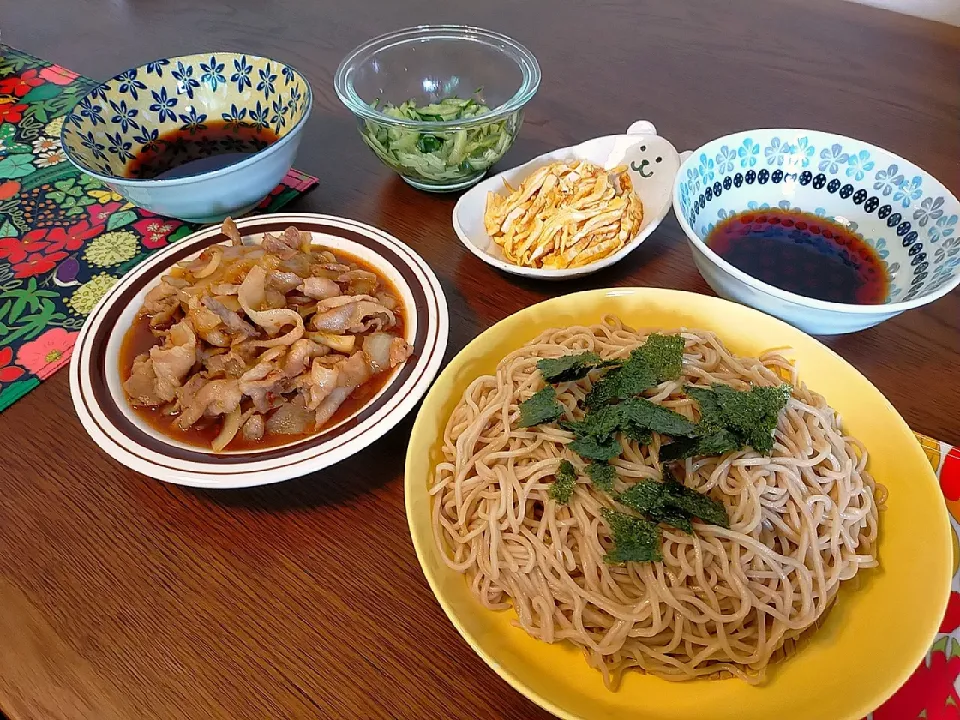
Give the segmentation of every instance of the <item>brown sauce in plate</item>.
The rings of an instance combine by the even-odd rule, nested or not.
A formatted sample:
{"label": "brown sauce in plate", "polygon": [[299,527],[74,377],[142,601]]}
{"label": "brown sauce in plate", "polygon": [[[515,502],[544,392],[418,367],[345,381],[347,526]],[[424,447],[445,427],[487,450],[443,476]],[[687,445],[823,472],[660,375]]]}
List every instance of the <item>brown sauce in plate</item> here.
{"label": "brown sauce in plate", "polygon": [[[266,434],[260,441],[244,440],[240,432],[229,444],[224,452],[241,452],[266,449],[290,444],[322,433],[324,428],[334,427],[360,410],[388,384],[402,368],[402,364],[391,370],[374,376],[354,390],[322,428],[301,434],[276,435]],[[222,422],[222,417],[210,418],[204,417],[187,430],[183,430],[175,424],[176,417],[164,413],[162,406],[139,406],[129,405],[130,409],[146,424],[162,435],[190,446],[209,450],[211,443],[219,433]],[[151,331],[148,317],[138,316],[124,336],[119,352],[119,366],[121,381],[129,379],[135,359],[161,342]],[[397,337],[406,337],[404,320],[406,309],[394,284],[368,263],[341,250],[335,250],[336,256],[376,274],[382,287],[391,294],[398,304],[394,312],[398,324],[386,332]]]}
{"label": "brown sauce in plate", "polygon": [[876,251],[858,235],[835,221],[809,213],[769,208],[738,213],[718,223],[706,238],[706,244],[722,258],[747,274],[770,285],[802,296],[830,302],[854,304],[883,304],[888,294],[890,282],[886,269]]}

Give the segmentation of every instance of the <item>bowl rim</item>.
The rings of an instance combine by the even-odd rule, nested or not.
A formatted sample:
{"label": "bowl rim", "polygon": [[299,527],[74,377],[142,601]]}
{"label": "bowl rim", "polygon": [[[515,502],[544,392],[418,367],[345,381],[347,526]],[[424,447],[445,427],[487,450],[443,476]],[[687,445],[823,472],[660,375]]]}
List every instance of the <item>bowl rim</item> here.
{"label": "bowl rim", "polygon": [[[425,24],[405,28],[375,36],[356,47],[342,60],[334,75],[334,88],[340,100],[357,116],[398,127],[439,130],[454,130],[485,124],[499,119],[522,108],[537,92],[541,79],[541,71],[535,56],[528,48],[505,34],[470,25],[442,24],[433,25]],[[502,104],[489,111],[466,120],[432,121],[417,121],[391,117],[369,105],[361,99],[354,88],[352,77],[357,61],[364,55],[416,40],[443,39],[479,42],[510,56],[517,64],[522,74],[521,84],[512,97]],[[506,45],[509,51],[505,49],[499,45]]]}
{"label": "bowl rim", "polygon": [[892,315],[928,304],[946,295],[960,285],[960,272],[955,273],[953,279],[934,292],[922,294],[912,300],[877,304],[840,303],[821,300],[784,290],[755,278],[726,261],[711,249],[692,228],[680,208],[680,188],[683,174],[706,146],[731,138],[757,132],[817,134],[859,144],[865,148],[880,152],[916,168],[917,172],[931,179],[942,187],[945,195],[956,203],[960,202],[952,192],[938,179],[915,163],[893,152],[874,144],[844,135],[819,130],[798,128],[756,128],[738,131],[714,138],[696,148],[681,164],[674,182],[673,193],[673,205],[674,213],[689,242],[714,264],[742,283],[753,289],[793,304],[817,310],[863,315]]}
{"label": "bowl rim", "polygon": [[[81,171],[104,182],[142,187],[170,187],[189,184],[204,179],[224,176],[243,170],[287,144],[300,133],[311,113],[313,102],[313,91],[310,83],[305,74],[289,63],[264,56],[225,50],[221,50],[166,57],[157,59],[123,71],[106,80],[99,83],[78,99],[64,119],[60,134],[61,145],[68,160]],[[289,68],[302,79],[306,89],[304,108],[302,116],[289,130],[285,135],[276,142],[258,151],[241,161],[222,168],[188,176],[168,179],[138,178],[104,174],[90,168],[74,155],[66,141],[66,137],[69,121],[78,105],[85,99],[94,95],[108,84],[120,79],[124,75],[132,71],[139,71],[161,60],[173,61],[202,56],[204,55],[220,55],[237,57],[241,56],[280,64]],[[107,128],[118,128],[112,122]]]}

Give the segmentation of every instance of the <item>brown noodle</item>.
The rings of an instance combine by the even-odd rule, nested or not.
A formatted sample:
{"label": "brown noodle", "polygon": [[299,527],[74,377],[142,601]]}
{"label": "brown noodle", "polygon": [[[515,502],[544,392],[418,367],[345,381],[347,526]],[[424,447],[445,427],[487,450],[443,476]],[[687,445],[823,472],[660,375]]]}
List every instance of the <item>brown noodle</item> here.
{"label": "brown noodle", "polygon": [[[725,383],[741,389],[790,381],[795,389],[778,423],[772,456],[762,457],[750,449],[721,456],[689,459],[676,467],[685,484],[724,502],[731,520],[730,530],[697,522],[693,535],[663,527],[663,562],[608,565],[602,560],[612,541],[600,508],[613,506],[611,498],[580,476],[571,502],[559,506],[547,493],[562,458],[582,462],[564,447],[574,436],[556,425],[517,429],[518,406],[544,384],[536,367],[537,359],[591,350],[606,358],[624,358],[647,337],[609,316],[598,326],[551,329],[501,361],[494,376],[480,376],[468,387],[445,428],[443,454],[432,487],[434,536],[449,567],[466,574],[475,595],[490,610],[515,609],[520,627],[545,642],[569,640],[582,648],[590,665],[602,671],[607,687],[615,688],[623,671],[634,667],[673,681],[734,675],[755,684],[763,680],[765,666],[814,625],[833,602],[841,582],[876,564],[878,506],[884,493],[865,470],[868,454],[858,441],[843,434],[839,415],[797,379],[793,365],[772,351],[757,358],[734,357],[712,332],[681,331],[686,341],[682,377],[645,393],[652,400],[696,420],[696,404],[680,393],[683,384]],[[621,437],[625,453],[615,461],[618,492],[641,478],[658,478],[659,437],[647,447]],[[596,371],[583,380],[561,384],[556,390],[570,420],[583,416],[577,406],[597,376]]]}

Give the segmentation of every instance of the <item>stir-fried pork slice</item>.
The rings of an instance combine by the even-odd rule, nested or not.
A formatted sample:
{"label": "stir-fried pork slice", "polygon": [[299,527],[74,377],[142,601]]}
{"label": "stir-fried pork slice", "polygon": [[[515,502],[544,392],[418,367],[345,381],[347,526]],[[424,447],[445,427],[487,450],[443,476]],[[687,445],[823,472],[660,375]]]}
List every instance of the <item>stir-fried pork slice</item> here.
{"label": "stir-fried pork slice", "polygon": [[379,281],[375,273],[361,269],[354,269],[342,274],[336,278],[338,283],[346,283],[348,287],[348,293],[352,295],[367,294],[372,294],[377,288]]}
{"label": "stir-fried pork slice", "polygon": [[242,396],[238,381],[234,379],[220,379],[209,381],[197,391],[191,402],[183,411],[177,419],[177,424],[182,430],[186,430],[198,421],[204,415],[213,416],[229,413],[239,406]]}
{"label": "stir-fried pork slice", "polygon": [[389,363],[391,368],[403,363],[409,358],[413,350],[412,346],[403,339],[395,337],[391,343],[389,357]]}
{"label": "stir-fried pork slice", "polygon": [[303,282],[302,278],[293,272],[283,272],[274,270],[267,275],[266,286],[269,289],[273,289],[284,294],[298,287]]}
{"label": "stir-fried pork slice", "polygon": [[378,302],[374,297],[367,295],[340,295],[323,299],[318,302],[316,310],[318,314],[350,304],[362,301]]}
{"label": "stir-fried pork slice", "polygon": [[197,361],[197,348],[196,337],[188,322],[184,320],[174,325],[168,334],[164,345],[151,348],[148,355],[136,358],[130,377],[124,384],[124,388],[137,405],[154,405],[174,400],[184,379]]}
{"label": "stir-fried pork slice", "polygon": [[228,332],[240,335],[244,337],[250,337],[256,335],[256,330],[251,324],[242,319],[238,313],[228,308],[221,302],[213,297],[205,296],[202,301],[206,308],[214,314],[219,317]]}
{"label": "stir-fried pork slice", "polygon": [[352,355],[336,367],[338,373],[336,386],[317,408],[314,421],[317,428],[325,424],[353,391],[362,384],[371,378],[376,372],[371,366],[368,356],[361,350]]}
{"label": "stir-fried pork slice", "polygon": [[258,412],[265,413],[271,409],[274,399],[291,389],[291,382],[275,364],[273,360],[266,360],[260,362],[242,375],[239,381],[239,388],[242,394],[249,398]]}
{"label": "stir-fried pork slice", "polygon": [[341,291],[339,285],[333,280],[328,278],[314,277],[307,277],[297,289],[308,297],[321,300],[341,295]]}
{"label": "stir-fried pork slice", "polygon": [[307,394],[307,409],[316,410],[322,401],[326,399],[337,387],[339,372],[336,368],[326,366],[314,360],[309,374],[301,375],[301,383]]}
{"label": "stir-fried pork slice", "polygon": [[171,284],[164,278],[160,283],[149,291],[144,299],[140,314],[150,317],[150,326],[154,328],[165,327],[172,322],[180,309],[179,295],[178,288]]}
{"label": "stir-fried pork slice", "polygon": [[337,387],[320,403],[315,413],[314,420],[315,427],[319,428],[328,422],[351,393],[354,388]]}
{"label": "stir-fried pork slice", "polygon": [[242,355],[233,349],[227,352],[212,356],[202,362],[211,376],[224,375],[231,377],[240,377],[247,369],[247,364]]}
{"label": "stir-fried pork slice", "polygon": [[310,320],[310,326],[317,330],[335,333],[359,333],[370,329],[381,330],[396,325],[396,319],[394,313],[382,305],[372,300],[362,300],[345,304],[315,315]]}
{"label": "stir-fried pork slice", "polygon": [[284,367],[284,375],[289,378],[296,377],[305,371],[311,359],[315,357],[327,354],[330,348],[308,339],[300,339],[293,343],[287,355]]}
{"label": "stir-fried pork slice", "polygon": [[130,376],[123,384],[124,390],[134,405],[156,406],[162,404],[163,400],[157,395],[156,380],[156,374],[153,368],[153,362],[148,355],[141,355],[134,360]]}
{"label": "stir-fried pork slice", "polygon": [[351,394],[364,383],[406,360],[412,350],[403,339],[380,331],[400,324],[400,307],[378,275],[313,244],[312,234],[289,227],[281,234],[266,234],[259,245],[244,246],[236,224],[228,220],[221,230],[231,243],[209,247],[197,258],[179,263],[147,296],[140,314],[151,318],[152,330],[164,342],[139,356],[124,387],[132,403],[155,405],[166,415],[179,416],[175,423],[185,430],[204,418],[215,418],[219,433],[211,446],[219,453],[236,437],[257,441],[272,433],[303,433],[328,422]]}
{"label": "stir-fried pork slice", "polygon": [[298,230],[295,226],[289,226],[285,229],[283,237],[285,242],[292,247],[296,248],[302,253],[309,253],[312,248],[312,233]]}
{"label": "stir-fried pork slice", "polygon": [[266,251],[277,256],[283,260],[290,259],[298,253],[297,248],[289,246],[283,238],[273,235],[269,233],[265,233],[260,246]]}
{"label": "stir-fried pork slice", "polygon": [[178,402],[179,408],[187,407],[191,404],[196,396],[197,392],[206,384],[207,380],[201,373],[196,373],[190,377],[178,391]]}

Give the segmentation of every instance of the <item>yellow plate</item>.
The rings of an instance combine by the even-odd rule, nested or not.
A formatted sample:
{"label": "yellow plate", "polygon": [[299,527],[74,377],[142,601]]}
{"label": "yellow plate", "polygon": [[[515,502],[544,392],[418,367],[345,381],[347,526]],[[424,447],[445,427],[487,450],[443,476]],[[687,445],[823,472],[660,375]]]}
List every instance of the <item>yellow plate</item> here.
{"label": "yellow plate", "polygon": [[[884,702],[907,678],[924,657],[943,617],[952,578],[951,531],[945,504],[930,465],[916,439],[894,408],[866,378],[825,346],[791,326],[752,309],[712,297],[664,289],[640,288],[590,291],[556,298],[511,315],[475,339],[446,367],[427,396],[414,425],[406,459],[406,509],[416,551],[427,578],[442,607],[468,643],[501,676],[530,699],[563,718],[647,720],[858,720]],[[841,412],[845,428],[864,442],[870,453],[869,470],[889,491],[889,501],[881,516],[880,569],[861,572],[854,587],[845,584],[823,624],[794,656],[773,667],[766,684],[754,688],[736,679],[674,683],[632,672],[626,674],[619,692],[606,691],[600,673],[588,667],[579,650],[568,643],[548,644],[530,638],[524,631],[511,625],[515,613],[487,611],[473,598],[464,577],[444,566],[432,536],[428,483],[440,454],[443,428],[466,387],[478,375],[492,373],[500,359],[547,328],[598,322],[604,314],[615,314],[634,327],[673,328],[683,327],[714,330],[736,354],[756,356],[766,349],[790,346],[802,379]],[[905,372],[903,383],[919,381]]]}

